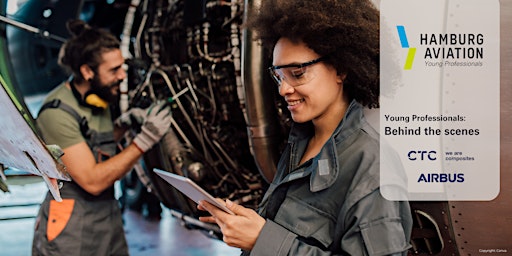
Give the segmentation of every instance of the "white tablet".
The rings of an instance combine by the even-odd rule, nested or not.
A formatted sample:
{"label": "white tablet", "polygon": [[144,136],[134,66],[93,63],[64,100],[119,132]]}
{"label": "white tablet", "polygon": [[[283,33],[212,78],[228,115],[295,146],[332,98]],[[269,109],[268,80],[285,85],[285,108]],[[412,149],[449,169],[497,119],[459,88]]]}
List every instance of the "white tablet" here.
{"label": "white tablet", "polygon": [[220,203],[212,196],[191,180],[191,179],[172,173],[155,168],[152,170],[170,184],[187,196],[195,202],[199,204],[199,200],[204,200],[228,213],[235,214],[224,205]]}

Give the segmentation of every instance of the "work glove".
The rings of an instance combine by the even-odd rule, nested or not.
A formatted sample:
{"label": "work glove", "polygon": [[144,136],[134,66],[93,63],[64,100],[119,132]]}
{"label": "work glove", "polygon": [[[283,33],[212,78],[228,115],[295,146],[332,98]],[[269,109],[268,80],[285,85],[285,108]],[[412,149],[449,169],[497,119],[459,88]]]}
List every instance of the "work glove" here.
{"label": "work glove", "polygon": [[140,133],[136,135],[133,141],[138,148],[143,152],[145,152],[152,148],[154,144],[158,143],[160,140],[167,132],[170,128],[172,117],[171,113],[170,106],[167,106],[165,101],[158,103],[154,104],[149,107],[146,113],[145,120],[141,128]]}
{"label": "work glove", "polygon": [[115,125],[122,128],[128,128],[132,126],[133,125],[139,125],[143,124],[147,115],[147,109],[135,108],[133,108],[120,115],[114,122]]}

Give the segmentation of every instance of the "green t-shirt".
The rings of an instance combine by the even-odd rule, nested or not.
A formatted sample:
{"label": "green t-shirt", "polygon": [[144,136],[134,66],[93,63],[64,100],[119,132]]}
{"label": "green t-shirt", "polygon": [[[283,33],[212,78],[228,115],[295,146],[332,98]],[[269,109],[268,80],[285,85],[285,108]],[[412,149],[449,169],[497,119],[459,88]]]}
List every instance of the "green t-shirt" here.
{"label": "green t-shirt", "polygon": [[[63,149],[85,141],[85,139],[80,130],[80,126],[76,119],[71,115],[63,110],[58,108],[49,108],[40,113],[37,119],[37,123],[43,138],[46,144],[54,144],[58,145]],[[68,105],[72,108],[81,116],[87,118],[89,129],[101,132],[113,132],[113,126],[110,111],[108,108],[98,113],[93,114],[91,108],[79,105],[71,90],[65,86],[64,82],[48,93],[43,104],[51,101],[55,99],[59,99],[64,103]]]}

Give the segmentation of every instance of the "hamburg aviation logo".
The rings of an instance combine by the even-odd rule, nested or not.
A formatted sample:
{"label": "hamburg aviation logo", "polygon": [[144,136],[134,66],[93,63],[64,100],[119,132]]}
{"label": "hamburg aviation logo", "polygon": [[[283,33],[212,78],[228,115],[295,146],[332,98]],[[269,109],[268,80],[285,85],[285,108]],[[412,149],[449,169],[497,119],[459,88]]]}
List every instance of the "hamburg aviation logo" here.
{"label": "hamburg aviation logo", "polygon": [[406,60],[404,66],[404,70],[410,70],[412,67],[416,51],[416,48],[413,48],[409,47],[409,45],[406,34],[405,29],[405,27],[401,25],[396,25],[397,29],[402,48],[407,48],[408,52]]}

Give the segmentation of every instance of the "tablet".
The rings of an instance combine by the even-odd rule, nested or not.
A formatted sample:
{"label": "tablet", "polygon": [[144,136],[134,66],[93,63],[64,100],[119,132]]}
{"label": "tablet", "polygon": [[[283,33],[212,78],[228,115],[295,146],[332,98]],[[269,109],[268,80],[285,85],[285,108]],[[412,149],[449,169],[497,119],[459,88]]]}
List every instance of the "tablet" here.
{"label": "tablet", "polygon": [[216,199],[190,179],[179,175],[158,169],[154,167],[153,171],[174,187],[180,191],[191,199],[195,202],[199,204],[199,200],[204,200],[230,214],[235,214],[224,205],[218,202]]}

